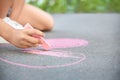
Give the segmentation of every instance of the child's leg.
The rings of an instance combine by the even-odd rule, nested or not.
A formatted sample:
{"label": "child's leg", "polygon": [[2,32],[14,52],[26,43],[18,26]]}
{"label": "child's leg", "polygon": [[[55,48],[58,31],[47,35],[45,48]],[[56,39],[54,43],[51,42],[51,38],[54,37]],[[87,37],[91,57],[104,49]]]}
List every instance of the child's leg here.
{"label": "child's leg", "polygon": [[9,10],[12,5],[12,0],[8,1],[9,0],[0,0],[0,18],[3,18],[7,16]]}
{"label": "child's leg", "polygon": [[51,30],[54,24],[53,18],[47,13],[42,10],[35,7],[31,5],[27,4],[25,4],[21,13],[19,16],[20,17],[16,20],[23,25],[27,23],[29,23],[35,28],[41,30]]}

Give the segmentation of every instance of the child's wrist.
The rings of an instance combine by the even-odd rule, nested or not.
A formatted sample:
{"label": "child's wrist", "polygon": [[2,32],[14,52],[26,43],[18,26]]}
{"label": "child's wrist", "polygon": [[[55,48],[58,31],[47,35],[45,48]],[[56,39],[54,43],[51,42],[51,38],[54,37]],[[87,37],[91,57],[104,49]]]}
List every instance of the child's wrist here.
{"label": "child's wrist", "polygon": [[3,38],[8,40],[9,39],[11,38],[9,37],[13,37],[11,36],[15,34],[13,34],[16,29],[23,29],[23,26],[18,23],[17,22],[12,20],[8,17],[6,17],[2,20],[8,25],[5,26],[10,26],[5,29],[0,32],[2,33],[0,33]]}
{"label": "child's wrist", "polygon": [[9,27],[11,28],[7,29],[6,30],[1,32],[1,37],[2,37],[7,40],[11,37],[12,37],[12,35],[15,30],[16,29]]}

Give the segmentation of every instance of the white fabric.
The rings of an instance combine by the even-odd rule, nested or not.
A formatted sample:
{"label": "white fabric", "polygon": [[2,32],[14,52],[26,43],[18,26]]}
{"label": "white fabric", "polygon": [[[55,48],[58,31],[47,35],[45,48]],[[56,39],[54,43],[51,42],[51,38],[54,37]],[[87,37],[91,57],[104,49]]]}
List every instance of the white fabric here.
{"label": "white fabric", "polygon": [[16,29],[24,29],[22,25],[17,22],[12,20],[8,17],[6,17],[2,20],[11,26],[12,27]]}

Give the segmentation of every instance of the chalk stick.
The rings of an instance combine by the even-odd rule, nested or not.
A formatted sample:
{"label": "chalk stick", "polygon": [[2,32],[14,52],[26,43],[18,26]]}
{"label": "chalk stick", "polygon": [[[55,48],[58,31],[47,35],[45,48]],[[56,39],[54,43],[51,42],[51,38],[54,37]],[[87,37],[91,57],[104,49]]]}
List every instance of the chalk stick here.
{"label": "chalk stick", "polygon": [[[33,37],[40,39],[42,47],[46,50],[50,50],[51,48],[49,44],[47,42],[43,37],[37,35],[33,35]],[[23,27],[25,28],[29,28],[33,29],[33,27],[28,23]]]}

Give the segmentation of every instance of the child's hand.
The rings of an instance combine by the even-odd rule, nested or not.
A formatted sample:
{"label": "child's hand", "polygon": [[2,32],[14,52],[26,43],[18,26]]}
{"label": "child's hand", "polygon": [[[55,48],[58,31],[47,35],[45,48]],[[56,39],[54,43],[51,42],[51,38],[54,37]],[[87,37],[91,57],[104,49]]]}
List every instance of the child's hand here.
{"label": "child's hand", "polygon": [[21,30],[17,29],[16,29],[9,33],[7,34],[10,34],[8,40],[8,41],[17,47],[22,48],[28,48],[37,46],[41,43],[39,39],[32,36],[33,35],[44,36],[44,33],[40,31],[35,29],[29,29],[31,28],[27,29],[19,29]]}

